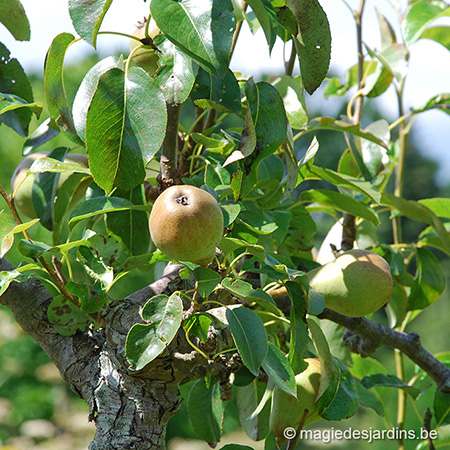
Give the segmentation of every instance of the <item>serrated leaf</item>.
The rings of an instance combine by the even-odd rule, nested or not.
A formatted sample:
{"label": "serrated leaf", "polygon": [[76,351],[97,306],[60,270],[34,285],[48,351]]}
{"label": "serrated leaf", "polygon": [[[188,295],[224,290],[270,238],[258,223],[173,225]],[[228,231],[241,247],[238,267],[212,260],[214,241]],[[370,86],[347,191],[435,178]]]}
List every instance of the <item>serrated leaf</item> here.
{"label": "serrated leaf", "polygon": [[111,5],[113,0],[69,0],[69,12],[74,28],[85,41],[96,47],[97,35],[105,15]]}
{"label": "serrated leaf", "polygon": [[149,163],[159,149],[164,139],[167,119],[164,95],[158,86],[144,70],[138,67],[131,67],[127,73],[117,68],[112,68],[100,76],[97,88],[88,111],[86,123],[86,144],[91,172],[95,182],[108,193],[115,187],[125,191],[130,190],[142,182],[145,177],[145,165]]}
{"label": "serrated leaf", "polygon": [[197,288],[199,293],[201,297],[206,298],[211,294],[217,285],[220,281],[221,277],[218,273],[210,269],[200,266],[195,268],[193,273],[194,277],[197,282]]}
{"label": "serrated leaf", "polygon": [[330,62],[331,54],[331,38],[330,29],[327,17],[320,4],[317,0],[286,0],[286,5],[292,12],[296,20],[298,29],[294,41],[299,58],[301,75],[306,90],[310,95],[318,88],[327,74]]}
{"label": "serrated leaf", "polygon": [[268,352],[262,364],[263,368],[267,374],[278,387],[286,393],[295,397],[297,396],[297,390],[294,373],[290,364],[284,353],[280,349],[270,342],[268,342]]}
{"label": "serrated leaf", "polygon": [[134,370],[140,370],[161,354],[174,338],[180,326],[182,317],[183,309],[181,298],[177,294],[173,294],[169,297],[165,295],[158,295],[151,298],[145,305],[142,311],[142,318],[149,323],[145,324],[135,324],[130,330],[127,337],[125,348],[127,358]]}
{"label": "serrated leaf", "polygon": [[206,70],[219,78],[223,77],[228,69],[231,45],[236,22],[232,7],[231,1],[223,0],[219,3],[212,0],[204,0],[200,2],[193,0],[185,0],[181,2],[170,0],[153,0],[150,7],[152,16],[165,36],[190,57]]}
{"label": "serrated leaf", "polygon": [[224,409],[223,403],[221,399],[220,388],[219,384],[215,383],[211,386],[207,387],[203,379],[197,381],[192,387],[189,393],[187,404],[187,411],[190,422],[195,433],[202,439],[212,444],[217,443],[220,439],[222,432]]}
{"label": "serrated leaf", "polygon": [[247,308],[243,307],[240,307],[231,309],[227,308],[226,315],[230,328],[232,334],[240,355],[244,363],[250,371],[257,377],[259,369],[267,354],[268,349],[267,338],[267,334],[263,324],[258,316],[254,312]]}
{"label": "serrated leaf", "polygon": [[17,41],[30,41],[30,25],[24,9],[20,1],[18,0],[2,0],[0,3],[0,22],[7,28]]}
{"label": "serrated leaf", "polygon": [[77,132],[82,141],[85,142],[86,121],[88,110],[98,84],[100,76],[112,68],[117,68],[122,69],[124,66],[122,57],[115,57],[111,56],[100,61],[91,68],[85,76],[79,87],[73,102],[72,111],[74,123]]}
{"label": "serrated leaf", "polygon": [[47,55],[44,73],[44,84],[46,104],[50,115],[61,130],[66,133],[68,137],[77,143],[81,143],[77,135],[70,108],[68,102],[63,81],[63,68],[66,51],[75,39],[73,35],[69,33],[62,33],[57,36],[53,40]]}
{"label": "serrated leaf", "polygon": [[64,336],[70,336],[75,334],[79,330],[84,331],[90,321],[89,317],[82,311],[71,303],[66,300],[62,295],[55,296],[48,307],[47,315],[50,322],[58,333]]}

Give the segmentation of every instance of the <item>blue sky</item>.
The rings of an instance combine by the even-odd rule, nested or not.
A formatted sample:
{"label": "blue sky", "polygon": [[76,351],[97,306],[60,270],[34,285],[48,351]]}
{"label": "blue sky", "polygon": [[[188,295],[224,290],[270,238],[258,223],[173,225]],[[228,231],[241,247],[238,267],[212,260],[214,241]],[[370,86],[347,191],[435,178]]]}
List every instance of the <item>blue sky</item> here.
{"label": "blue sky", "polygon": [[[31,24],[32,33],[31,42],[15,42],[6,29],[0,25],[0,39],[27,70],[41,71],[46,52],[53,38],[61,32],[74,32],[68,12],[66,0],[21,0]],[[410,70],[405,87],[405,100],[406,112],[411,107],[421,105],[434,95],[445,92],[450,92],[450,52],[435,42],[423,40],[413,45],[411,49]],[[446,184],[450,182],[450,116],[438,111],[424,113],[414,124],[414,136],[418,141],[419,146],[430,156],[438,160],[440,164],[439,181]],[[351,13],[341,0],[320,0],[329,20],[333,39],[331,66],[341,77],[347,68],[356,63],[355,30]],[[282,72],[283,48],[281,44],[276,45],[270,58],[262,31],[253,36],[249,33],[248,27],[244,25],[242,38],[236,50],[232,63],[232,69],[251,74],[267,71]],[[132,33],[136,24],[148,11],[150,1],[136,0],[115,0],[106,17],[102,30],[110,30]],[[374,5],[395,25],[396,13],[390,2],[406,5],[406,0],[367,0],[363,25],[365,42],[371,47],[379,48],[380,37]],[[100,53],[105,56],[112,51],[120,51],[127,52],[128,42],[126,38],[111,36],[100,36],[98,46]],[[388,120],[394,120],[396,116],[396,102],[394,92],[392,88],[377,100],[379,106],[384,112]],[[71,47],[68,54],[68,61],[75,61],[93,50],[86,44],[81,42]],[[349,5],[356,8],[360,0],[348,0]],[[443,22],[449,24],[450,18]]]}

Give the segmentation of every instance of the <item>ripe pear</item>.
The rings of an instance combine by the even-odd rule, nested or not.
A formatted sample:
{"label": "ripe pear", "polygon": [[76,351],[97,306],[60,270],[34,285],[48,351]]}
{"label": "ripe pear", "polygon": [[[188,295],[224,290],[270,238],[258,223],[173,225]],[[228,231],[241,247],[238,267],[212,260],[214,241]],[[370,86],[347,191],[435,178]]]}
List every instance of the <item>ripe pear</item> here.
{"label": "ripe pear", "polygon": [[[134,52],[132,61],[137,65],[147,71],[151,75],[155,74],[158,69],[158,63],[159,57],[155,49],[149,45],[145,45],[135,39],[130,39],[130,53],[137,47],[142,47]],[[160,30],[153,18],[151,18],[147,28],[148,36],[152,39],[161,34]],[[141,40],[146,38],[145,32],[147,24],[147,19],[143,22],[140,22],[133,35],[134,36]]]}
{"label": "ripe pear", "polygon": [[189,261],[201,265],[206,265],[214,258],[215,249],[222,237],[224,225],[222,211],[215,198],[206,191],[193,186],[185,185],[177,185],[168,188],[156,199],[151,212],[149,222],[150,231],[153,241],[158,248],[170,258],[181,261]]}
{"label": "ripe pear", "polygon": [[[11,192],[14,192],[19,185],[20,184],[15,196],[15,205],[18,210],[28,217],[32,219],[36,218],[37,216],[32,203],[32,189],[35,177],[35,175],[30,175],[24,180],[27,173],[34,161],[47,156],[48,152],[38,152],[30,155],[25,158],[21,162],[16,168],[11,179]],[[64,162],[78,163],[84,167],[88,168],[88,160],[86,155],[82,154],[68,154],[65,159]],[[72,173],[67,172],[62,174],[61,172],[57,186],[57,191]],[[84,192],[80,193],[84,195]]]}
{"label": "ripe pear", "polygon": [[275,386],[272,396],[272,404],[270,418],[270,427],[273,431],[277,442],[280,447],[288,439],[285,435],[285,429],[290,428],[297,429],[302,419],[305,410],[308,411],[305,422],[306,425],[321,419],[318,413],[318,405],[315,400],[320,387],[321,369],[319,358],[306,358],[305,360],[308,364],[307,368],[295,377],[297,388],[297,399]]}
{"label": "ripe pear", "polygon": [[325,296],[325,306],[341,314],[353,317],[361,317],[373,313],[385,304],[391,296],[393,288],[393,282],[389,265],[380,255],[370,251],[357,249],[353,249],[342,254],[332,261],[308,273],[309,281],[311,287]]}

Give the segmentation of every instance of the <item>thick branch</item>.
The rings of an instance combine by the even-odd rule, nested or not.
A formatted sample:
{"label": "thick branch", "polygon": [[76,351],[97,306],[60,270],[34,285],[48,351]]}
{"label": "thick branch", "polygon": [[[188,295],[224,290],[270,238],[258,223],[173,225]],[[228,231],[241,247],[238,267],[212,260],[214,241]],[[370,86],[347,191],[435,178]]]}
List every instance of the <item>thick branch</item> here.
{"label": "thick branch", "polygon": [[407,333],[403,333],[373,322],[363,317],[354,318],[345,316],[326,308],[318,317],[321,319],[326,319],[342,325],[353,333],[344,337],[346,344],[352,351],[360,354],[364,357],[368,356],[381,345],[386,345],[400,350],[427,373],[436,383],[439,390],[443,392],[450,393],[450,369],[438,360],[421,345],[419,335],[413,332]]}

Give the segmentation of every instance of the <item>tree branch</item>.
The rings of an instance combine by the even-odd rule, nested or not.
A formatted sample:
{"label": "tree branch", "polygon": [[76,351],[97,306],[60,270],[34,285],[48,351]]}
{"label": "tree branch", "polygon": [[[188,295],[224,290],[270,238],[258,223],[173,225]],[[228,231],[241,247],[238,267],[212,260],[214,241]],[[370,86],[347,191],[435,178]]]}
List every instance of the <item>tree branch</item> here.
{"label": "tree branch", "polygon": [[321,319],[326,319],[342,325],[348,329],[351,333],[346,333],[344,340],[350,350],[364,357],[368,356],[376,350],[380,345],[386,345],[400,350],[427,373],[435,382],[439,390],[446,393],[450,393],[450,369],[438,360],[421,345],[419,335],[414,332],[406,333],[400,332],[371,321],[363,317],[354,318],[342,315],[332,310],[325,308],[323,312],[318,316]]}

